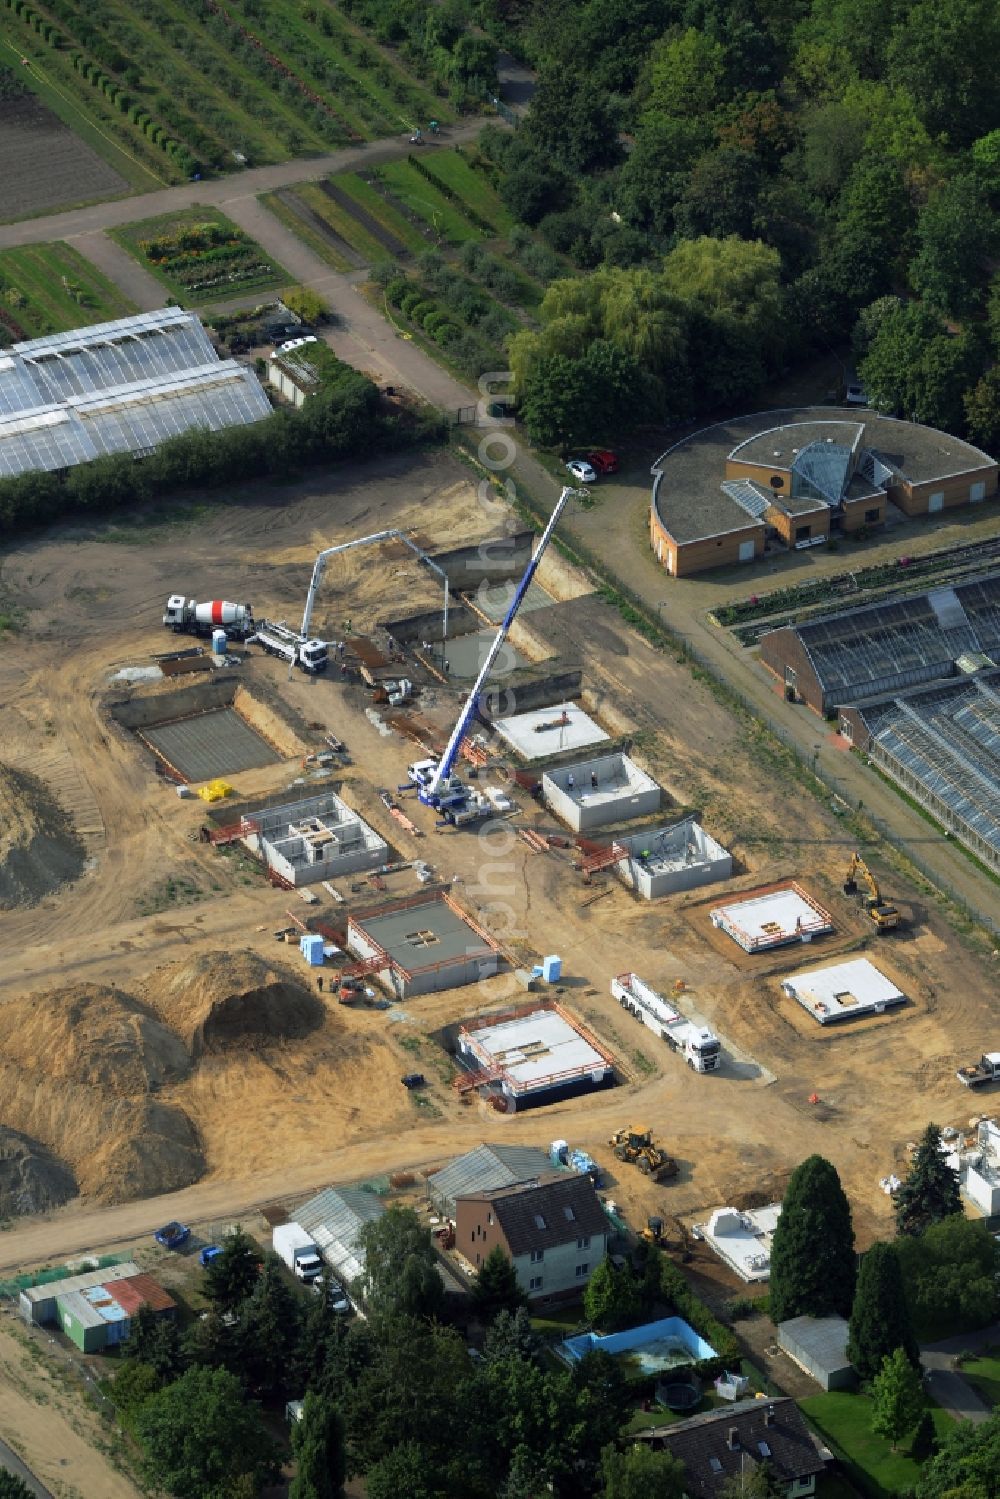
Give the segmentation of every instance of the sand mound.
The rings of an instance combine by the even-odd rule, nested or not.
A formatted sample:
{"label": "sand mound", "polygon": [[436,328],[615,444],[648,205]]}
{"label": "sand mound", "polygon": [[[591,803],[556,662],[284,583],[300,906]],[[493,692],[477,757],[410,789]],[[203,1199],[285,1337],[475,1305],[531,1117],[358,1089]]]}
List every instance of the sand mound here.
{"label": "sand mound", "polygon": [[148,1005],[183,1038],[193,1056],[230,1049],[235,1046],[262,1045],[273,1039],[299,1037],[320,1026],[324,1016],[324,1005],[288,968],[268,963],[256,954],[213,951],[161,968],[148,977],[143,992]]}
{"label": "sand mound", "polygon": [[77,1194],[77,1184],[71,1170],[36,1141],[0,1126],[0,1218],[45,1211],[62,1204]]}
{"label": "sand mound", "polygon": [[198,1179],[205,1166],[196,1131],[182,1109],[150,1099],[150,1092],[185,1075],[191,1065],[184,1044],[128,995],[106,986],[79,984],[60,991],[28,996],[0,1007],[0,1123],[46,1145],[73,1168],[81,1192],[110,1203],[177,1189]]}
{"label": "sand mound", "polygon": [[76,834],[70,817],[36,776],[0,764],[0,908],[35,904],[61,885],[79,878],[84,866],[84,849]]}
{"label": "sand mound", "polygon": [[126,1097],[144,1094],[186,1074],[191,1064],[181,1039],[144,1010],[132,997],[113,987],[82,983],[44,994],[34,995],[0,1006],[0,1059],[26,1069],[43,1068],[46,1077],[100,1089],[105,1096]]}

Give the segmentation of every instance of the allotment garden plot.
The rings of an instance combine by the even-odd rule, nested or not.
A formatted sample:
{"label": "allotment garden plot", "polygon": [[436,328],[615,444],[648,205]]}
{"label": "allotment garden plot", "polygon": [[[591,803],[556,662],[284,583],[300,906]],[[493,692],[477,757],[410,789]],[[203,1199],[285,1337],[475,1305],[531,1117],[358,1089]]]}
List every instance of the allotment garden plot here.
{"label": "allotment garden plot", "polygon": [[207,208],[186,210],[127,225],[113,233],[113,237],[166,287],[184,306],[192,306],[246,293],[270,291],[289,284],[293,278],[265,254],[261,247],[219,211]]}
{"label": "allotment garden plot", "polygon": [[135,305],[94,267],[66,243],[57,242],[27,246],[0,253],[0,345],[70,330],[83,324],[112,320],[136,312]]}
{"label": "allotment garden plot", "polygon": [[4,187],[0,215],[3,220],[24,218],[98,199],[120,195],[129,190],[127,180],[87,144],[72,133],[62,121],[14,75],[0,65],[0,180]]}

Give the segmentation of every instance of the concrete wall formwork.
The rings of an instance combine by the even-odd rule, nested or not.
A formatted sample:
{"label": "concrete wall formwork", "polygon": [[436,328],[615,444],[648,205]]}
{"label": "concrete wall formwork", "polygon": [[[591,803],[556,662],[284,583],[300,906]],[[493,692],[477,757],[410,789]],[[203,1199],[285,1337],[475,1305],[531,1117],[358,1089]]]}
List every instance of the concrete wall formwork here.
{"label": "concrete wall formwork", "polygon": [[730,878],[732,871],[732,856],[704,830],[694,818],[688,818],[671,826],[615,839],[631,855],[615,867],[622,880],[642,898],[649,900]]}
{"label": "concrete wall formwork", "polygon": [[612,753],[547,771],[542,778],[544,800],[554,813],[573,830],[578,832],[653,814],[660,808],[662,794],[660,786],[623,753]]}
{"label": "concrete wall formwork", "polygon": [[376,867],[386,862],[388,849],[383,839],[333,792],[329,791],[321,795],[267,809],[254,815],[255,830],[245,841],[252,848],[261,852],[269,865],[293,885],[305,885]]}

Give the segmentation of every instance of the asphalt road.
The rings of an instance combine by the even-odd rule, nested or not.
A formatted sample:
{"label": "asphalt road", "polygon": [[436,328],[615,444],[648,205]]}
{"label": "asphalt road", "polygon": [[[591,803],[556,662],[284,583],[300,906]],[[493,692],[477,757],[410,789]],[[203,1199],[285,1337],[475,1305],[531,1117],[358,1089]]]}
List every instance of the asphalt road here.
{"label": "asphalt road", "polygon": [[22,1480],[32,1494],[38,1499],[54,1499],[52,1493],[42,1484],[9,1446],[0,1438],[0,1468],[5,1469]]}
{"label": "asphalt road", "polygon": [[975,1352],[1000,1345],[1000,1323],[974,1333],[962,1334],[934,1344],[921,1346],[920,1353],[927,1388],[937,1402],[956,1419],[966,1419],[977,1424],[989,1419],[993,1412],[955,1366],[956,1354],[968,1352]]}

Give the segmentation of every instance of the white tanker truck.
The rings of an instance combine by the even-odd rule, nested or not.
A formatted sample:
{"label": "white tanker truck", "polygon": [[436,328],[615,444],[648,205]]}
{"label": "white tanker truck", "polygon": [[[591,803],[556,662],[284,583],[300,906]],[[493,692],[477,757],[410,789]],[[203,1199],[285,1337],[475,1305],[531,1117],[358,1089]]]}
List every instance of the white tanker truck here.
{"label": "white tanker truck", "polygon": [[230,640],[245,640],[255,629],[251,605],[217,600],[199,603],[180,594],[169,595],[162,623],[176,632],[208,637],[217,629],[223,629]]}

